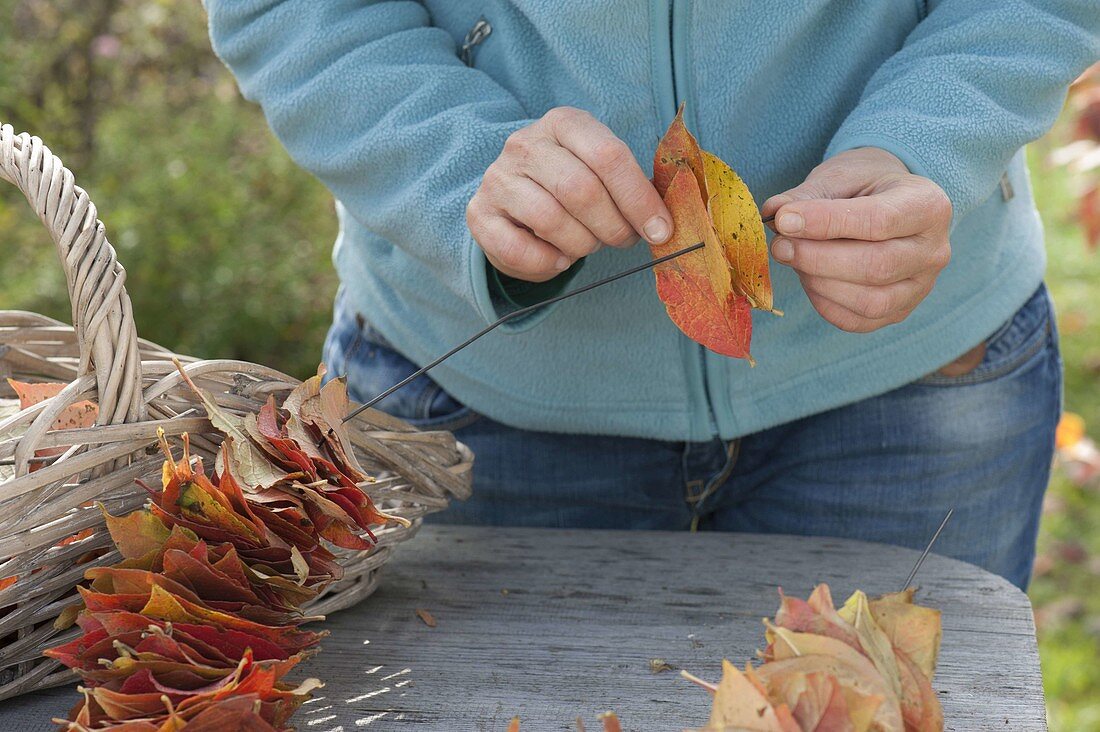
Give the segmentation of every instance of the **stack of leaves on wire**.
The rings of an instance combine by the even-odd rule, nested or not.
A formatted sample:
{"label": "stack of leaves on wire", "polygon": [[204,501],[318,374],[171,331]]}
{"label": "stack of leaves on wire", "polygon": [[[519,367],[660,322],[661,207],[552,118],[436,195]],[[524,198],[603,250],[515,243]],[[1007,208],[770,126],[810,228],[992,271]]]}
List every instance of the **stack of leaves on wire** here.
{"label": "stack of leaves on wire", "polygon": [[835,608],[827,584],[817,586],[807,601],[785,596],[773,621],[765,620],[767,648],[760,654],[764,664],[742,670],[724,660],[722,680],[715,685],[681,673],[714,693],[712,712],[705,731],[746,730],[769,732],[941,732],[944,727],[943,711],[931,686],[942,635],[940,611],[913,603],[913,589],[870,599],[861,591],[855,592],[840,609]]}
{"label": "stack of leaves on wire", "polygon": [[671,318],[684,334],[716,353],[755,363],[750,354],[753,308],[783,315],[774,308],[766,237],[758,209],[745,183],[724,161],[702,148],[683,123],[683,105],[658,145],[654,160],[654,184],[673,217],[673,235],[667,243],[651,246],[653,257],[660,257],[702,241],[705,247],[655,267],[657,293]]}
{"label": "stack of leaves on wire", "polygon": [[321,682],[312,678],[294,686],[284,678],[299,662],[316,652],[323,633],[302,630],[301,624],[321,618],[304,615],[300,607],[341,576],[341,568],[326,541],[341,547],[366,550],[375,544],[371,526],[406,520],[379,512],[361,487],[370,480],[356,461],[340,422],[348,407],[344,382],[335,379],[322,387],[320,374],[297,387],[278,409],[272,397],[256,416],[229,414],[188,380],[204,402],[212,423],[226,434],[212,474],[207,476],[201,459],[190,455],[186,434],[178,461],[162,433],[160,440],[165,456],[162,484],[145,507],[120,518],[106,514],[107,527],[124,560],[113,566],[89,568],[84,576],[91,584],[79,588],[84,606],[59,618],[59,625],[76,621],[83,636],[45,652],[82,675],[82,699],[62,723],[71,732],[107,729],[131,732],[212,732],[224,730],[270,731],[286,729],[287,720]]}
{"label": "stack of leaves on wire", "polygon": [[[747,663],[743,671],[724,660],[722,680],[715,685],[681,670],[681,675],[713,693],[712,711],[706,726],[684,732],[943,732],[944,714],[931,684],[942,638],[941,612],[914,603],[912,589],[871,599],[857,590],[839,610],[835,607],[827,584],[817,586],[807,600],[781,595],[781,605],[773,620],[765,619],[767,647],[758,654],[763,662],[755,667]],[[621,725],[613,713],[599,715],[606,732],[620,732]],[[513,718],[506,732],[521,732],[520,717]],[[584,732],[584,723],[578,718],[575,729]]]}

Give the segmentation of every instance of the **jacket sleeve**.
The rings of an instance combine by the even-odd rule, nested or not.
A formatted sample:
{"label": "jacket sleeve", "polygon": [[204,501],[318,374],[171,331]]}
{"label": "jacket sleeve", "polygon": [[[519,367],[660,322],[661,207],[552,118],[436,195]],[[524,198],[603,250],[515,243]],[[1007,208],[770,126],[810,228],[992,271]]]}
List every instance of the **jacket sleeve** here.
{"label": "jacket sleeve", "polygon": [[518,100],[486,74],[461,63],[453,37],[431,24],[427,10],[419,2],[390,0],[206,0],[212,43],[217,54],[235,74],[244,97],[261,105],[270,126],[295,161],[322,181],[358,222],[430,268],[439,282],[478,309],[485,320],[496,319],[487,283],[485,259],[465,226],[465,206],[510,133],[532,122]]}
{"label": "jacket sleeve", "polygon": [[1100,55],[1100,5],[1094,0],[932,0],[929,14],[910,34],[903,47],[874,73],[856,106],[832,139],[825,157],[853,148],[871,146],[883,148],[898,156],[914,173],[931,178],[945,190],[953,205],[955,222],[992,194],[1011,157],[1027,143],[1041,136],[1051,127],[1064,102],[1068,85]]}

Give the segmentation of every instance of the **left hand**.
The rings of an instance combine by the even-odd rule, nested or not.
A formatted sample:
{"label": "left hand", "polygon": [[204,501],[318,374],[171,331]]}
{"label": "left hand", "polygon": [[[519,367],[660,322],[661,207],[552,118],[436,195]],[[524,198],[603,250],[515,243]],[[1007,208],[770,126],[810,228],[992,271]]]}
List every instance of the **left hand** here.
{"label": "left hand", "polygon": [[930,292],[938,275],[950,260],[949,230],[953,206],[942,189],[931,180],[912,174],[898,158],[882,149],[868,147],[843,152],[815,167],[801,185],[766,200],[760,213],[766,217],[774,214],[778,235],[771,244],[774,259],[795,269],[813,306],[824,319],[844,331],[869,332],[904,320]]}

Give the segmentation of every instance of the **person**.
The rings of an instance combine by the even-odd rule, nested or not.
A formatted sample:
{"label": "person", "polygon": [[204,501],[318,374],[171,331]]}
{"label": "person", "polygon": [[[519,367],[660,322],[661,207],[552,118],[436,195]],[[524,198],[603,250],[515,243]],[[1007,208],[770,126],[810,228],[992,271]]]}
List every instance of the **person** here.
{"label": "person", "polygon": [[213,45],[295,160],[334,192],[341,226],[333,257],[341,281],[323,357],[331,375],[346,375],[353,398],[367,400],[507,312],[648,260],[648,246],[671,236],[671,216],[648,179],[654,147],[683,101],[688,128],[743,177],[778,232],[770,242],[775,303],[785,314],[754,313],[754,366],[707,351],[684,336],[667,317],[650,275],[636,275],[512,321],[378,405],[422,428],[451,430],[476,453],[474,497],[441,515],[444,521],[541,526],[719,530],[840,536],[921,548],[951,507],[955,513],[936,550],[980,565],[1023,587],[1027,584],[1060,409],[1061,365],[1050,298],[1043,286],[1044,249],[1021,148],[1051,127],[1072,80],[1100,55],[1100,13],[1093,1],[870,0],[725,4],[716,0],[550,0],[412,1],[206,0]]}

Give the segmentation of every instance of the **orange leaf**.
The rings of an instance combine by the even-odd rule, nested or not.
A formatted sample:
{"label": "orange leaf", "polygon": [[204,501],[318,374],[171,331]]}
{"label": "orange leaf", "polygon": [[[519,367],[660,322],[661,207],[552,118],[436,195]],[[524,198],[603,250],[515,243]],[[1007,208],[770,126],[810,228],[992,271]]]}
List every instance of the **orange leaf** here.
{"label": "orange leaf", "polygon": [[696,139],[687,129],[683,121],[684,106],[681,105],[674,120],[658,144],[654,161],[654,185],[663,198],[676,173],[685,168],[691,170],[695,176],[704,201],[706,200],[707,184],[701,149]]}
{"label": "orange leaf", "polygon": [[760,732],[784,732],[784,725],[780,720],[765,690],[759,689],[755,683],[727,660],[723,660],[723,675],[715,694],[713,705],[707,728],[718,730],[730,728],[745,728]]}
{"label": "orange leaf", "polygon": [[1085,434],[1085,424],[1084,420],[1080,415],[1070,412],[1065,412],[1062,416],[1057,426],[1055,436],[1055,443],[1057,448],[1064,449],[1072,447],[1082,440]]}
{"label": "orange leaf", "polygon": [[[76,429],[93,426],[98,416],[98,406],[91,401],[83,400],[67,406],[57,417],[51,426],[50,430]],[[8,382],[19,398],[21,409],[25,409],[55,396],[68,385],[61,383],[25,383],[9,378]],[[63,454],[68,449],[65,445],[56,447],[40,449],[35,452],[35,457],[45,457]],[[44,463],[36,462],[30,464],[29,471],[33,472],[43,467]]]}
{"label": "orange leaf", "polygon": [[8,378],[7,381],[15,392],[20,401],[21,410],[56,396],[66,385],[62,383],[27,383]]}
{"label": "orange leaf", "polygon": [[674,232],[669,242],[651,247],[654,257],[660,257],[700,241],[707,243],[703,249],[678,257],[655,268],[658,296],[664,302],[670,318],[689,338],[718,353],[737,358],[747,358],[753,363],[749,351],[752,330],[751,307],[747,298],[733,292],[729,271],[721,245],[706,213],[697,179],[689,169],[682,169],[674,176],[667,189],[665,202],[673,216]]}
{"label": "orange leaf", "polygon": [[603,722],[604,732],[622,732],[622,728],[617,716],[614,712],[609,711],[601,714],[597,717]]}
{"label": "orange leaf", "polygon": [[650,247],[656,258],[702,241],[706,247],[656,268],[658,294],[676,325],[689,337],[717,353],[754,362],[748,352],[751,339],[751,306],[781,314],[773,305],[766,238],[758,210],[745,184],[725,162],[701,148],[683,123],[683,106],[659,143],[654,158],[654,184],[672,214],[674,230],[671,242]]}
{"label": "orange leaf", "polygon": [[425,625],[431,628],[437,627],[437,622],[429,611],[425,609],[417,609],[415,613]]}

